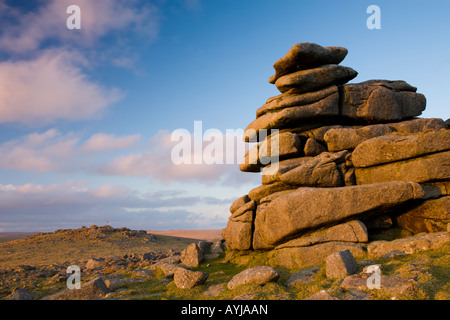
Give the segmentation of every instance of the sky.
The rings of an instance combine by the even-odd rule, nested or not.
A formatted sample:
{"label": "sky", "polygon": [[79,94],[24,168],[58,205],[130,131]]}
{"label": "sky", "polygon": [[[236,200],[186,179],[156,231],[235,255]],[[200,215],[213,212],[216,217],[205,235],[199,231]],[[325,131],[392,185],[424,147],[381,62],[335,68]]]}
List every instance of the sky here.
{"label": "sky", "polygon": [[[52,231],[56,229],[108,224],[117,227],[153,230],[189,229],[220,229],[226,226],[232,202],[261,183],[259,174],[239,172],[237,146],[240,131],[255,119],[255,112],[268,98],[280,94],[268,80],[273,73],[273,64],[298,42],[314,42],[324,46],[345,46],[349,52],[342,64],[359,72],[353,83],[374,79],[403,80],[416,87],[427,97],[427,108],[420,117],[450,119],[448,96],[450,65],[449,19],[450,5],[449,1],[319,0],[244,0],[0,0],[0,231]],[[235,162],[227,164],[175,164],[171,157],[175,142],[171,135],[178,130],[193,133],[196,120],[201,122],[203,136],[194,137],[191,142],[206,148],[208,142],[232,137],[236,141]],[[366,23],[372,14],[366,11],[371,4],[380,7],[381,29],[369,29]],[[73,12],[66,13],[70,4],[80,7],[81,29],[69,29],[66,24]],[[216,150],[216,154],[224,156],[223,150]]]}

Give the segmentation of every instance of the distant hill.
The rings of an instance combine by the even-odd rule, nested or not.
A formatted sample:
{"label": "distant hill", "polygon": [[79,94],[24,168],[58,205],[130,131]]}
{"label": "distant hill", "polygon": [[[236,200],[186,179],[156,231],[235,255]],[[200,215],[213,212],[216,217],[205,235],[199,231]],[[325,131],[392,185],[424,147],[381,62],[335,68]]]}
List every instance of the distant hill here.
{"label": "distant hill", "polygon": [[151,252],[180,251],[195,240],[186,238],[163,235],[154,235],[144,230],[131,230],[127,228],[114,228],[110,226],[99,227],[94,225],[89,228],[85,227],[74,229],[62,229],[46,233],[3,233],[0,242],[0,268],[14,267],[20,265],[46,265],[54,263],[74,263],[81,260],[85,260],[95,257],[109,257],[130,254],[137,254]]}
{"label": "distant hill", "polygon": [[165,235],[170,236],[187,238],[204,240],[211,241],[222,239],[222,229],[209,229],[207,230],[176,230],[162,231],[148,230],[149,233],[156,235]]}
{"label": "distant hill", "polygon": [[0,232],[0,243],[2,242],[13,241],[11,240],[21,239],[34,234],[37,232]]}

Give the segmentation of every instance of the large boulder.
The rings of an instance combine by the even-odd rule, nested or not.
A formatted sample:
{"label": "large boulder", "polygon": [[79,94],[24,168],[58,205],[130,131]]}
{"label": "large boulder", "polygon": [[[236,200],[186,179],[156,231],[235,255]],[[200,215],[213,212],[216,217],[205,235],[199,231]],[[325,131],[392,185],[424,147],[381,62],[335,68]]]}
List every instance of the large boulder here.
{"label": "large boulder", "polygon": [[281,175],[297,167],[305,164],[312,160],[312,157],[297,157],[299,158],[294,158],[281,161],[267,166],[262,169],[262,184],[271,184],[275,182],[280,182]]}
{"label": "large boulder", "polygon": [[242,172],[259,172],[261,167],[263,167],[271,163],[276,162],[291,157],[299,156],[303,150],[303,145],[298,135],[290,132],[282,132],[270,135],[264,140],[255,146],[246,153],[239,167]]}
{"label": "large boulder", "polygon": [[303,186],[332,187],[337,187],[342,186],[345,184],[342,178],[342,173],[338,165],[345,162],[345,158],[348,153],[346,150],[338,153],[322,153],[318,156],[311,158],[304,158],[305,160],[302,164],[280,175],[280,181],[286,185]]}
{"label": "large boulder", "polygon": [[253,220],[253,212],[256,207],[256,201],[251,200],[245,204],[238,209],[234,211],[230,217],[230,221],[241,222],[252,222]]}
{"label": "large boulder", "polygon": [[305,144],[304,148],[304,152],[305,156],[316,156],[322,153],[322,152],[326,152],[327,150],[326,146],[325,146],[317,140],[313,138],[308,138]]}
{"label": "large boulder", "polygon": [[332,242],[327,242],[305,247],[291,247],[274,250],[269,251],[267,263],[272,266],[279,266],[293,269],[294,268],[300,268],[319,265],[325,262],[326,257],[335,252],[345,250],[349,250],[355,258],[359,258],[365,256],[366,254],[365,248],[360,244],[346,242],[334,241]]}
{"label": "large boulder", "polygon": [[348,52],[347,48],[339,47],[323,47],[314,43],[298,43],[291,47],[285,56],[276,61],[273,66],[276,72],[275,75],[271,76],[269,80],[270,83],[274,84],[279,77],[299,70],[308,69],[327,64],[339,64],[344,59]]}
{"label": "large boulder", "polygon": [[265,208],[265,204],[266,205],[270,202],[279,197],[295,191],[298,189],[287,189],[289,190],[284,190],[272,193],[263,198],[259,200],[259,204],[257,208],[256,213],[257,213]]}
{"label": "large boulder", "polygon": [[438,199],[429,200],[420,205],[406,211],[394,217],[394,220],[399,227],[406,229],[414,233],[443,231],[447,230],[447,226],[450,221],[450,196],[446,196]]}
{"label": "large boulder", "polygon": [[235,200],[230,207],[230,212],[233,213],[238,209],[245,204],[250,201],[250,199],[247,194]]}
{"label": "large boulder", "polygon": [[393,162],[365,168],[356,168],[355,171],[356,183],[360,185],[396,181],[412,181],[420,183],[433,181],[446,180],[450,179],[450,151],[445,151],[415,158]]}
{"label": "large boulder", "polygon": [[[326,133],[330,130],[333,129],[338,129],[343,128],[346,126],[338,125],[325,125],[320,127],[308,129],[308,130],[300,132],[297,134],[306,138],[312,138],[316,140],[326,146],[326,142],[324,138]],[[354,126],[350,126],[351,129]],[[291,130],[296,130],[294,129],[288,129]]]}
{"label": "large boulder", "polygon": [[347,128],[339,126],[331,126],[323,128],[320,132],[323,132],[323,140],[326,144],[329,151],[334,152],[344,150],[354,149],[361,143],[372,138],[393,133],[404,134],[420,133],[429,130],[439,130],[446,127],[442,119],[434,118],[420,118],[418,119],[386,124],[377,124],[361,127]]}
{"label": "large boulder", "polygon": [[[319,120],[322,118],[337,116],[339,115],[339,108],[338,104],[339,100],[339,94],[336,92],[316,102],[306,105],[288,107],[270,113],[266,113],[257,118],[247,126],[244,132],[244,138],[246,142],[250,141],[255,142],[260,130],[267,130],[270,134],[269,130],[276,129],[299,127],[302,122],[305,123],[305,128],[311,126],[309,119],[318,118]],[[322,125],[318,125],[314,127],[319,127]]]}
{"label": "large boulder", "polygon": [[309,230],[339,223],[343,221],[382,213],[384,210],[394,208],[408,201],[422,198],[425,194],[418,183],[397,181],[395,182],[334,188],[300,188],[295,191],[279,197],[270,202],[265,208],[257,213],[255,221],[255,227],[266,244],[279,244]]}
{"label": "large boulder", "polygon": [[340,111],[342,116],[354,119],[361,119],[370,122],[377,122],[396,121],[420,115],[425,108],[426,102],[424,95],[416,93],[416,88],[411,86],[403,81],[371,80],[361,83],[344,85],[340,87]]}
{"label": "large boulder", "polygon": [[251,249],[252,243],[252,236],[253,232],[252,223],[248,222],[238,222],[229,220],[225,229],[222,230],[222,237],[225,239],[227,248],[234,250],[242,250],[242,251]]}
{"label": "large boulder", "polygon": [[275,183],[264,185],[259,186],[253,189],[249,192],[249,198],[253,200],[258,202],[261,199],[271,194],[276,192],[286,190],[293,189],[297,188],[294,186],[285,184],[281,182],[275,182]]}
{"label": "large boulder", "polygon": [[309,105],[317,102],[329,96],[334,94],[338,94],[338,87],[334,85],[329,87],[321,90],[310,92],[298,94],[298,93],[287,92],[274,97],[269,98],[263,106],[258,109],[256,113],[256,117],[259,117],[267,113],[275,112],[285,108],[298,106]]}
{"label": "large boulder", "polygon": [[336,225],[328,228],[324,228],[294,239],[286,242],[274,248],[279,249],[293,247],[304,247],[327,242],[347,242],[362,243],[368,241],[368,236],[367,229],[361,221],[355,220]]}
{"label": "large boulder", "polygon": [[351,68],[342,66],[335,64],[328,64],[311,69],[302,70],[282,76],[275,83],[279,91],[283,93],[289,91],[293,93],[300,93],[309,92],[325,88],[332,85],[341,85],[351,80],[356,77],[358,73]]}
{"label": "large boulder", "polygon": [[443,130],[439,131],[434,131],[413,135],[393,135],[377,137],[366,141],[358,145],[352,154],[352,162],[355,167],[366,167],[418,157],[424,155],[443,151],[450,150],[450,130]]}
{"label": "large boulder", "polygon": [[222,236],[226,242],[227,247],[232,250],[250,250],[252,243],[252,237],[253,227],[254,213],[256,206],[256,201],[252,200],[246,196],[245,198],[246,203],[242,204],[238,209],[234,209],[232,214],[229,219],[228,223],[225,229],[222,230]]}
{"label": "large boulder", "polygon": [[428,199],[437,198],[450,195],[450,180],[446,180],[448,181],[438,181],[425,183],[421,184],[422,187],[425,192],[425,195],[424,200]]}

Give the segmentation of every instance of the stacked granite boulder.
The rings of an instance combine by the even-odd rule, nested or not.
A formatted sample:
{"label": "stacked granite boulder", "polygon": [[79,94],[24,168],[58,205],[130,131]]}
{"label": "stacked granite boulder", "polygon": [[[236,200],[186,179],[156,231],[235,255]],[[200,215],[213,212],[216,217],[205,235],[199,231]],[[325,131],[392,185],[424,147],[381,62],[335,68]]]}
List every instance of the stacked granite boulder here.
{"label": "stacked granite boulder", "polygon": [[[416,92],[416,88],[403,81],[373,80],[358,83],[346,84],[358,75],[353,69],[339,65],[348,53],[343,47],[324,47],[311,43],[300,43],[293,46],[286,55],[274,64],[275,72],[268,82],[276,85],[281,94],[271,98],[256,111],[256,119],[245,128],[244,141],[257,143],[246,155],[240,166],[242,172],[262,172],[262,184],[234,202],[230,208],[231,216],[223,235],[229,249],[242,251],[251,250],[269,250],[269,264],[293,267],[323,262],[326,256],[336,251],[348,249],[357,257],[364,254],[369,233],[377,228],[400,227],[415,233],[447,230],[450,214],[450,131],[442,119],[416,118],[425,110],[426,100],[424,95]],[[275,140],[277,148],[272,149]]]}

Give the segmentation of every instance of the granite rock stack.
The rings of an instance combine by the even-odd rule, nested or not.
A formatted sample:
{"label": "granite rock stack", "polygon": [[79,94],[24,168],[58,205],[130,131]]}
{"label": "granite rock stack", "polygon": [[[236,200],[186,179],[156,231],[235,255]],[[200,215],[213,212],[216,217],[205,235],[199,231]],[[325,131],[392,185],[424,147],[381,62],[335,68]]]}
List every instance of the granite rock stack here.
{"label": "granite rock stack", "polygon": [[[245,156],[240,166],[240,171],[261,173],[262,184],[235,201],[230,208],[231,216],[223,233],[228,249],[241,251],[254,250],[269,251],[270,264],[294,267],[323,262],[327,255],[337,251],[348,250],[356,257],[363,254],[371,231],[381,228],[399,227],[415,233],[447,230],[450,214],[450,131],[444,121],[438,118],[418,118],[425,109],[426,99],[416,88],[403,81],[373,80],[357,83],[347,83],[357,76],[357,71],[340,65],[347,54],[347,49],[340,47],[324,47],[311,43],[300,43],[293,46],[288,53],[274,64],[275,74],[269,80],[282,94],[271,98],[256,111],[256,119],[248,125],[244,133],[245,142],[258,142]],[[277,140],[276,151],[270,147]]]}

